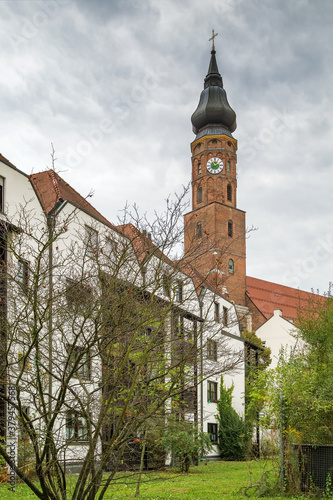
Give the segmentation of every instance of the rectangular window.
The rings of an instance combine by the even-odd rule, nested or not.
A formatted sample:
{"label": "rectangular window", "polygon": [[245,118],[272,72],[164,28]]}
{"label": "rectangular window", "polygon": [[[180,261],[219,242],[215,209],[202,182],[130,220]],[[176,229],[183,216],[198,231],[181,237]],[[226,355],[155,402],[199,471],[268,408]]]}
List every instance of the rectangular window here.
{"label": "rectangular window", "polygon": [[105,252],[108,257],[113,254],[116,253],[118,247],[118,243],[113,239],[109,237],[106,237],[105,242]]}
{"label": "rectangular window", "polygon": [[217,341],[210,339],[208,339],[207,342],[207,357],[208,359],[213,361],[217,361]]}
{"label": "rectangular window", "polygon": [[227,327],[228,325],[228,308],[224,306],[223,307],[223,325]]}
{"label": "rectangular window", "polygon": [[84,283],[80,282],[67,278],[66,283],[66,289],[65,293],[67,304],[72,311],[83,311],[91,306],[93,302],[93,297],[92,288],[88,285]]}
{"label": "rectangular window", "polygon": [[26,293],[28,289],[28,262],[24,260],[20,259],[19,261],[18,259],[18,265],[17,280],[22,290]]}
{"label": "rectangular window", "polygon": [[69,411],[66,415],[66,439],[69,440],[82,441],[86,441],[88,434],[88,430],[86,418],[81,415],[75,411]]}
{"label": "rectangular window", "polygon": [[214,319],[216,322],[220,322],[220,306],[218,302],[214,302]]}
{"label": "rectangular window", "polygon": [[4,211],[4,178],[2,177],[0,177],[0,212],[3,213]]}
{"label": "rectangular window", "polygon": [[217,392],[218,386],[217,382],[208,381],[207,384],[207,401],[210,402],[217,402],[218,400]]}
{"label": "rectangular window", "polygon": [[208,423],[207,425],[207,429],[210,439],[212,443],[217,443],[218,441],[218,424],[214,423]]}
{"label": "rectangular window", "polygon": [[201,203],[202,201],[202,186],[198,186],[197,190],[197,194],[196,201],[197,203]]}
{"label": "rectangular window", "polygon": [[182,302],[183,298],[183,286],[181,282],[178,282],[176,290],[176,301],[178,302]]}
{"label": "rectangular window", "polygon": [[89,257],[91,257],[95,256],[98,250],[98,232],[94,229],[88,226],[85,226],[86,233],[85,238],[86,252]]}
{"label": "rectangular window", "polygon": [[170,277],[168,275],[164,275],[162,279],[163,283],[163,292],[165,296],[170,297],[170,285],[171,285],[170,281]]}
{"label": "rectangular window", "polygon": [[68,365],[69,369],[75,369],[75,374],[79,377],[90,379],[90,354],[89,349],[79,346],[75,346],[67,345],[67,353],[69,357],[68,361]]}
{"label": "rectangular window", "polygon": [[196,236],[197,238],[201,238],[202,236],[202,226],[201,222],[198,222],[196,228]]}
{"label": "rectangular window", "polygon": [[183,338],[184,336],[184,320],[183,316],[179,315],[176,315],[175,318],[175,332],[177,336]]}

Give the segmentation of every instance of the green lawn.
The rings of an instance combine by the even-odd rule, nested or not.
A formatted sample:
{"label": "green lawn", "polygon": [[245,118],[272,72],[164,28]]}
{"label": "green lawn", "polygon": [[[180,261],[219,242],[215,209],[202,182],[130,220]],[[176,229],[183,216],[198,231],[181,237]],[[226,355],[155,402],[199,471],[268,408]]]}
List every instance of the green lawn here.
{"label": "green lawn", "polygon": [[[243,495],[243,488],[259,481],[263,474],[267,476],[265,472],[271,469],[271,465],[253,462],[214,462],[202,463],[197,467],[192,467],[189,474],[181,474],[176,471],[166,471],[162,473],[150,473],[144,476],[140,491],[140,499],[155,500],[175,499],[194,500],[206,499],[213,500],[234,500],[247,497]],[[118,484],[110,487],[104,499],[122,499],[133,498],[135,490],[135,483],[137,476],[128,475],[118,475]],[[36,498],[24,484],[18,484],[15,493],[8,490],[8,485],[0,485],[0,499],[5,500],[23,498],[31,499]],[[252,489],[247,491],[248,495],[252,498],[259,498]],[[299,496],[289,497],[294,500],[304,498]],[[73,484],[76,476],[71,476]],[[280,497],[270,496],[272,500]]]}

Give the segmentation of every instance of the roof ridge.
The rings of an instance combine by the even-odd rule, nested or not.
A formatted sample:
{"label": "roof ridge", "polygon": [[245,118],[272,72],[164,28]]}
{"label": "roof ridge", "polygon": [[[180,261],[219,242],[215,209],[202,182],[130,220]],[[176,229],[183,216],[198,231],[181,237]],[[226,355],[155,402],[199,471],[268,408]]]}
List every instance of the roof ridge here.
{"label": "roof ridge", "polygon": [[57,201],[62,200],[60,189],[58,183],[58,181],[56,177],[56,174],[53,169],[49,169],[48,172],[49,175],[51,179],[51,181],[57,196]]}

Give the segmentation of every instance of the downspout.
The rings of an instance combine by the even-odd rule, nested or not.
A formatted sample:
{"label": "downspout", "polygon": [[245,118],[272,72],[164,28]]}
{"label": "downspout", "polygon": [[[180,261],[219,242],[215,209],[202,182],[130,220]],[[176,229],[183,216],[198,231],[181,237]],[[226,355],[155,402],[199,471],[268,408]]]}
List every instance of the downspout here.
{"label": "downspout", "polygon": [[53,391],[52,382],[52,376],[53,354],[52,348],[53,338],[53,247],[54,225],[54,216],[48,214],[47,217],[48,237],[49,241],[48,254],[48,299],[49,303],[48,326],[48,351],[49,361],[48,366],[49,370],[48,385],[48,391],[49,395],[48,400],[48,406],[49,416],[52,412],[52,389]]}
{"label": "downspout", "polygon": [[[200,429],[202,433],[203,431],[203,402],[204,398],[203,379],[203,334],[202,321],[201,321],[200,336]],[[203,317],[203,309],[202,300],[203,299],[199,298],[200,316],[200,321]]]}

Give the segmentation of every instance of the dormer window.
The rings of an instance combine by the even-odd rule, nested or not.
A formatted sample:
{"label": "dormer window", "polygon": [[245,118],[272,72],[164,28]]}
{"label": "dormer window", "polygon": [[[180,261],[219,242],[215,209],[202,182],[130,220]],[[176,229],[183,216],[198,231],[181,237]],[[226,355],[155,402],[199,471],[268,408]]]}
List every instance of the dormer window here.
{"label": "dormer window", "polygon": [[2,177],[0,177],[0,212],[3,213],[4,209],[4,178]]}
{"label": "dormer window", "polygon": [[201,203],[202,201],[202,186],[198,186],[197,189],[197,194],[196,199],[197,203]]}

